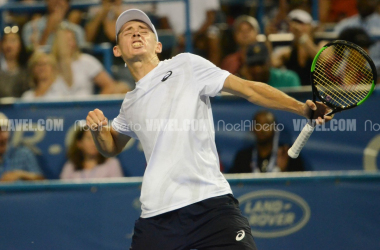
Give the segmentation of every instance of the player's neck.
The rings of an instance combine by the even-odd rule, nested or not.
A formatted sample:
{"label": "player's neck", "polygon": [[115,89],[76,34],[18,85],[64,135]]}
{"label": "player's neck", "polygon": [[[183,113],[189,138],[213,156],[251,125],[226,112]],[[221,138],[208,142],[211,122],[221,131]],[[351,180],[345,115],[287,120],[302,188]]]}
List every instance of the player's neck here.
{"label": "player's neck", "polygon": [[136,59],[129,61],[127,61],[127,65],[133,77],[136,82],[140,81],[141,79],[156,67],[159,63],[160,62],[156,54],[154,57],[146,58]]}

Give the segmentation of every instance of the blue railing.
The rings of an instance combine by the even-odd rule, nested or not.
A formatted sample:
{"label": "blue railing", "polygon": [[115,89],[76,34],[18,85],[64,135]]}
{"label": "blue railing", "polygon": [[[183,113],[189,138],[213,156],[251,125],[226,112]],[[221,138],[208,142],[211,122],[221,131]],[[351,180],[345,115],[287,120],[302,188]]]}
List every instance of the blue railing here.
{"label": "blue railing", "polygon": [[[360,182],[364,181],[368,183],[372,181],[380,182],[380,171],[359,171],[323,171],[290,173],[267,173],[259,174],[255,173],[249,174],[225,174],[225,176],[231,185],[264,184],[272,184],[288,182],[296,183],[313,182],[338,182],[343,181],[356,182]],[[79,189],[86,189],[94,187],[102,187],[106,188],[119,187],[130,187],[142,185],[142,177],[125,177],[123,178],[100,179],[73,181],[49,180],[44,181],[32,182],[0,183],[0,192],[30,191],[41,190],[56,190]]]}

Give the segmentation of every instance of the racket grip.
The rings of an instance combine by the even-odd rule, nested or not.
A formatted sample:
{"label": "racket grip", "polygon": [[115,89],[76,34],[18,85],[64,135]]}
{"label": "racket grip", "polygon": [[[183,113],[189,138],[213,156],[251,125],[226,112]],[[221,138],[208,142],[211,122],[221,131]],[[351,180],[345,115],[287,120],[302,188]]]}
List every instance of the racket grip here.
{"label": "racket grip", "polygon": [[292,147],[288,150],[288,155],[292,158],[294,159],[298,157],[300,152],[305,145],[309,138],[313,132],[315,127],[310,125],[308,122],[304,127],[294,143],[293,143]]}

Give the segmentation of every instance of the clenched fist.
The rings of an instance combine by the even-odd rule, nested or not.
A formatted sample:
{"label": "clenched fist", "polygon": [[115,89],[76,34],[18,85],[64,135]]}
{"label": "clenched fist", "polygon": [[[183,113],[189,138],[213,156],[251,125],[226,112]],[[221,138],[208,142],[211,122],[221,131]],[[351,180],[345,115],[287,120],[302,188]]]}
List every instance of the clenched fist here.
{"label": "clenched fist", "polygon": [[102,111],[98,109],[96,109],[94,110],[89,112],[87,117],[86,119],[86,123],[89,128],[93,131],[97,131],[98,130],[102,127],[107,125],[108,124],[108,120],[104,115]]}

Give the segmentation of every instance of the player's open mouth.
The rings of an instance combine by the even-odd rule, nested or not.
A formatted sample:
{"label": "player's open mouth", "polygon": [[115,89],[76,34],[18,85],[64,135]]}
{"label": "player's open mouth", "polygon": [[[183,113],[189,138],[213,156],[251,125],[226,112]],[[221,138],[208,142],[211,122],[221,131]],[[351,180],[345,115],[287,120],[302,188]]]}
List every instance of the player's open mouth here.
{"label": "player's open mouth", "polygon": [[142,42],[134,42],[132,45],[133,48],[138,48],[142,47],[143,43],[142,45]]}

